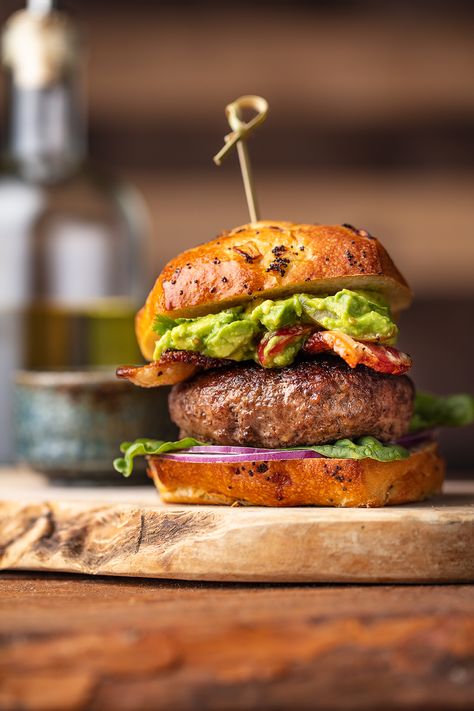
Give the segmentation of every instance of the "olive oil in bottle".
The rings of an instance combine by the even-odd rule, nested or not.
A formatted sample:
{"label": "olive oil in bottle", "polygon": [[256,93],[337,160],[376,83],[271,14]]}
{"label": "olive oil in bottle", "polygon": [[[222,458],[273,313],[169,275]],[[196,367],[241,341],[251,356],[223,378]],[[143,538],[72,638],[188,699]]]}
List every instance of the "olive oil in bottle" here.
{"label": "olive oil in bottle", "polygon": [[133,323],[136,307],[128,300],[118,298],[109,300],[105,299],[75,307],[69,307],[45,303],[32,306],[24,313],[25,329],[24,359],[26,367],[32,369],[54,368],[60,369],[66,367],[99,367],[120,363],[138,363],[141,359],[134,334]]}

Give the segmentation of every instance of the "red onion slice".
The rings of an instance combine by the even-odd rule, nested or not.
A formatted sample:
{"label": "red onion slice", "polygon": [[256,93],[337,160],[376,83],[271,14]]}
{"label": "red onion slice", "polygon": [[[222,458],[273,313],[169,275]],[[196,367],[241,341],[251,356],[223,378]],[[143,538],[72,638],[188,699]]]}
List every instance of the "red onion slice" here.
{"label": "red onion slice", "polygon": [[267,453],[271,451],[280,451],[263,448],[238,446],[207,445],[200,445],[198,446],[191,447],[185,451],[187,453],[219,455],[236,454],[252,454]]}
{"label": "red onion slice", "polygon": [[227,454],[199,454],[186,452],[161,454],[157,458],[174,461],[198,463],[236,463],[291,460],[295,459],[324,458],[323,455],[311,450],[295,450],[291,451],[277,450],[262,450],[257,453],[243,453],[237,454],[233,453]]}
{"label": "red onion slice", "polygon": [[395,443],[409,449],[417,445],[425,442],[434,441],[436,434],[436,430],[432,429],[411,433],[405,435],[398,439]]}

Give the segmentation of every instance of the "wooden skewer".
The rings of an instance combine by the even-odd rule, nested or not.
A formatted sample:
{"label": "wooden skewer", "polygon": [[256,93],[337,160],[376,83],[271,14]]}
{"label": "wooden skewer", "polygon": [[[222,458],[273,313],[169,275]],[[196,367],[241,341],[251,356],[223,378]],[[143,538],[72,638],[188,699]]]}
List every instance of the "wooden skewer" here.
{"label": "wooden skewer", "polygon": [[[252,95],[244,95],[226,106],[225,112],[232,132],[225,136],[225,143],[223,147],[214,157],[214,161],[218,167],[233,147],[237,144],[237,149],[251,222],[257,222],[259,218],[259,212],[257,203],[256,192],[252,174],[246,140],[253,130],[265,120],[268,112],[268,103],[264,98]],[[246,122],[242,119],[242,109],[254,109],[256,114],[250,121]]]}

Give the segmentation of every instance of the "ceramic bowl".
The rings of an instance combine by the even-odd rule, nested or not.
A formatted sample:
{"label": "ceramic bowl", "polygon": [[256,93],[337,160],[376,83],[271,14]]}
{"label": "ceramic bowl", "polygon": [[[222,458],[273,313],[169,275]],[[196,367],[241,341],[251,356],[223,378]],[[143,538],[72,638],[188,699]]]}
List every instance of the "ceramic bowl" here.
{"label": "ceramic bowl", "polygon": [[[17,459],[32,468],[56,479],[108,480],[120,482],[121,478],[112,468],[113,459],[119,456],[119,443],[143,437],[168,440],[177,438],[177,429],[169,420],[167,404],[168,388],[143,389],[116,379],[114,372],[101,370],[81,370],[77,371],[19,371],[15,376],[14,421]],[[138,482],[138,475],[133,481]]]}

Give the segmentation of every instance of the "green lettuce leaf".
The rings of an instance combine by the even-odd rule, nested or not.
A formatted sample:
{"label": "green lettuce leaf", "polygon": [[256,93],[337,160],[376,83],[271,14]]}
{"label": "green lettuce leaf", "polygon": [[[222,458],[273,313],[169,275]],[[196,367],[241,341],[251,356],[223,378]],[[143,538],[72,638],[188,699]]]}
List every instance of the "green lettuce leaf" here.
{"label": "green lettuce leaf", "polygon": [[414,432],[425,429],[441,426],[462,426],[474,423],[474,396],[467,394],[457,394],[449,396],[437,396],[432,394],[421,392],[416,392],[414,412],[410,426],[410,431]]}
{"label": "green lettuce leaf", "polygon": [[402,446],[394,444],[384,444],[372,436],[366,436],[353,440],[346,438],[329,444],[297,448],[291,449],[307,449],[312,450],[329,458],[354,459],[361,459],[368,458],[383,462],[405,459],[409,456],[409,452]]}
{"label": "green lettuce leaf", "polygon": [[[369,458],[384,462],[391,461],[408,457],[409,452],[401,446],[390,444],[383,444],[374,437],[366,436],[353,441],[349,439],[341,439],[331,444],[288,448],[282,448],[280,451],[311,450],[330,458],[358,459]],[[189,437],[175,442],[167,442],[149,439],[139,439],[132,442],[123,442],[120,447],[125,457],[115,459],[113,463],[114,468],[125,477],[129,477],[133,471],[134,459],[138,456],[155,455],[187,449],[191,447],[206,444]]]}
{"label": "green lettuce leaf", "polygon": [[165,334],[168,331],[172,329],[186,319],[178,319],[174,320],[164,315],[156,315],[153,326],[153,330],[161,336]]}
{"label": "green lettuce leaf", "polygon": [[138,439],[133,442],[124,442],[120,445],[120,449],[124,456],[123,458],[116,458],[113,462],[113,468],[125,477],[129,477],[132,473],[134,464],[134,460],[137,456],[156,455],[174,451],[189,449],[191,447],[204,444],[193,438],[189,437],[173,442],[167,442],[143,438],[144,439]]}

